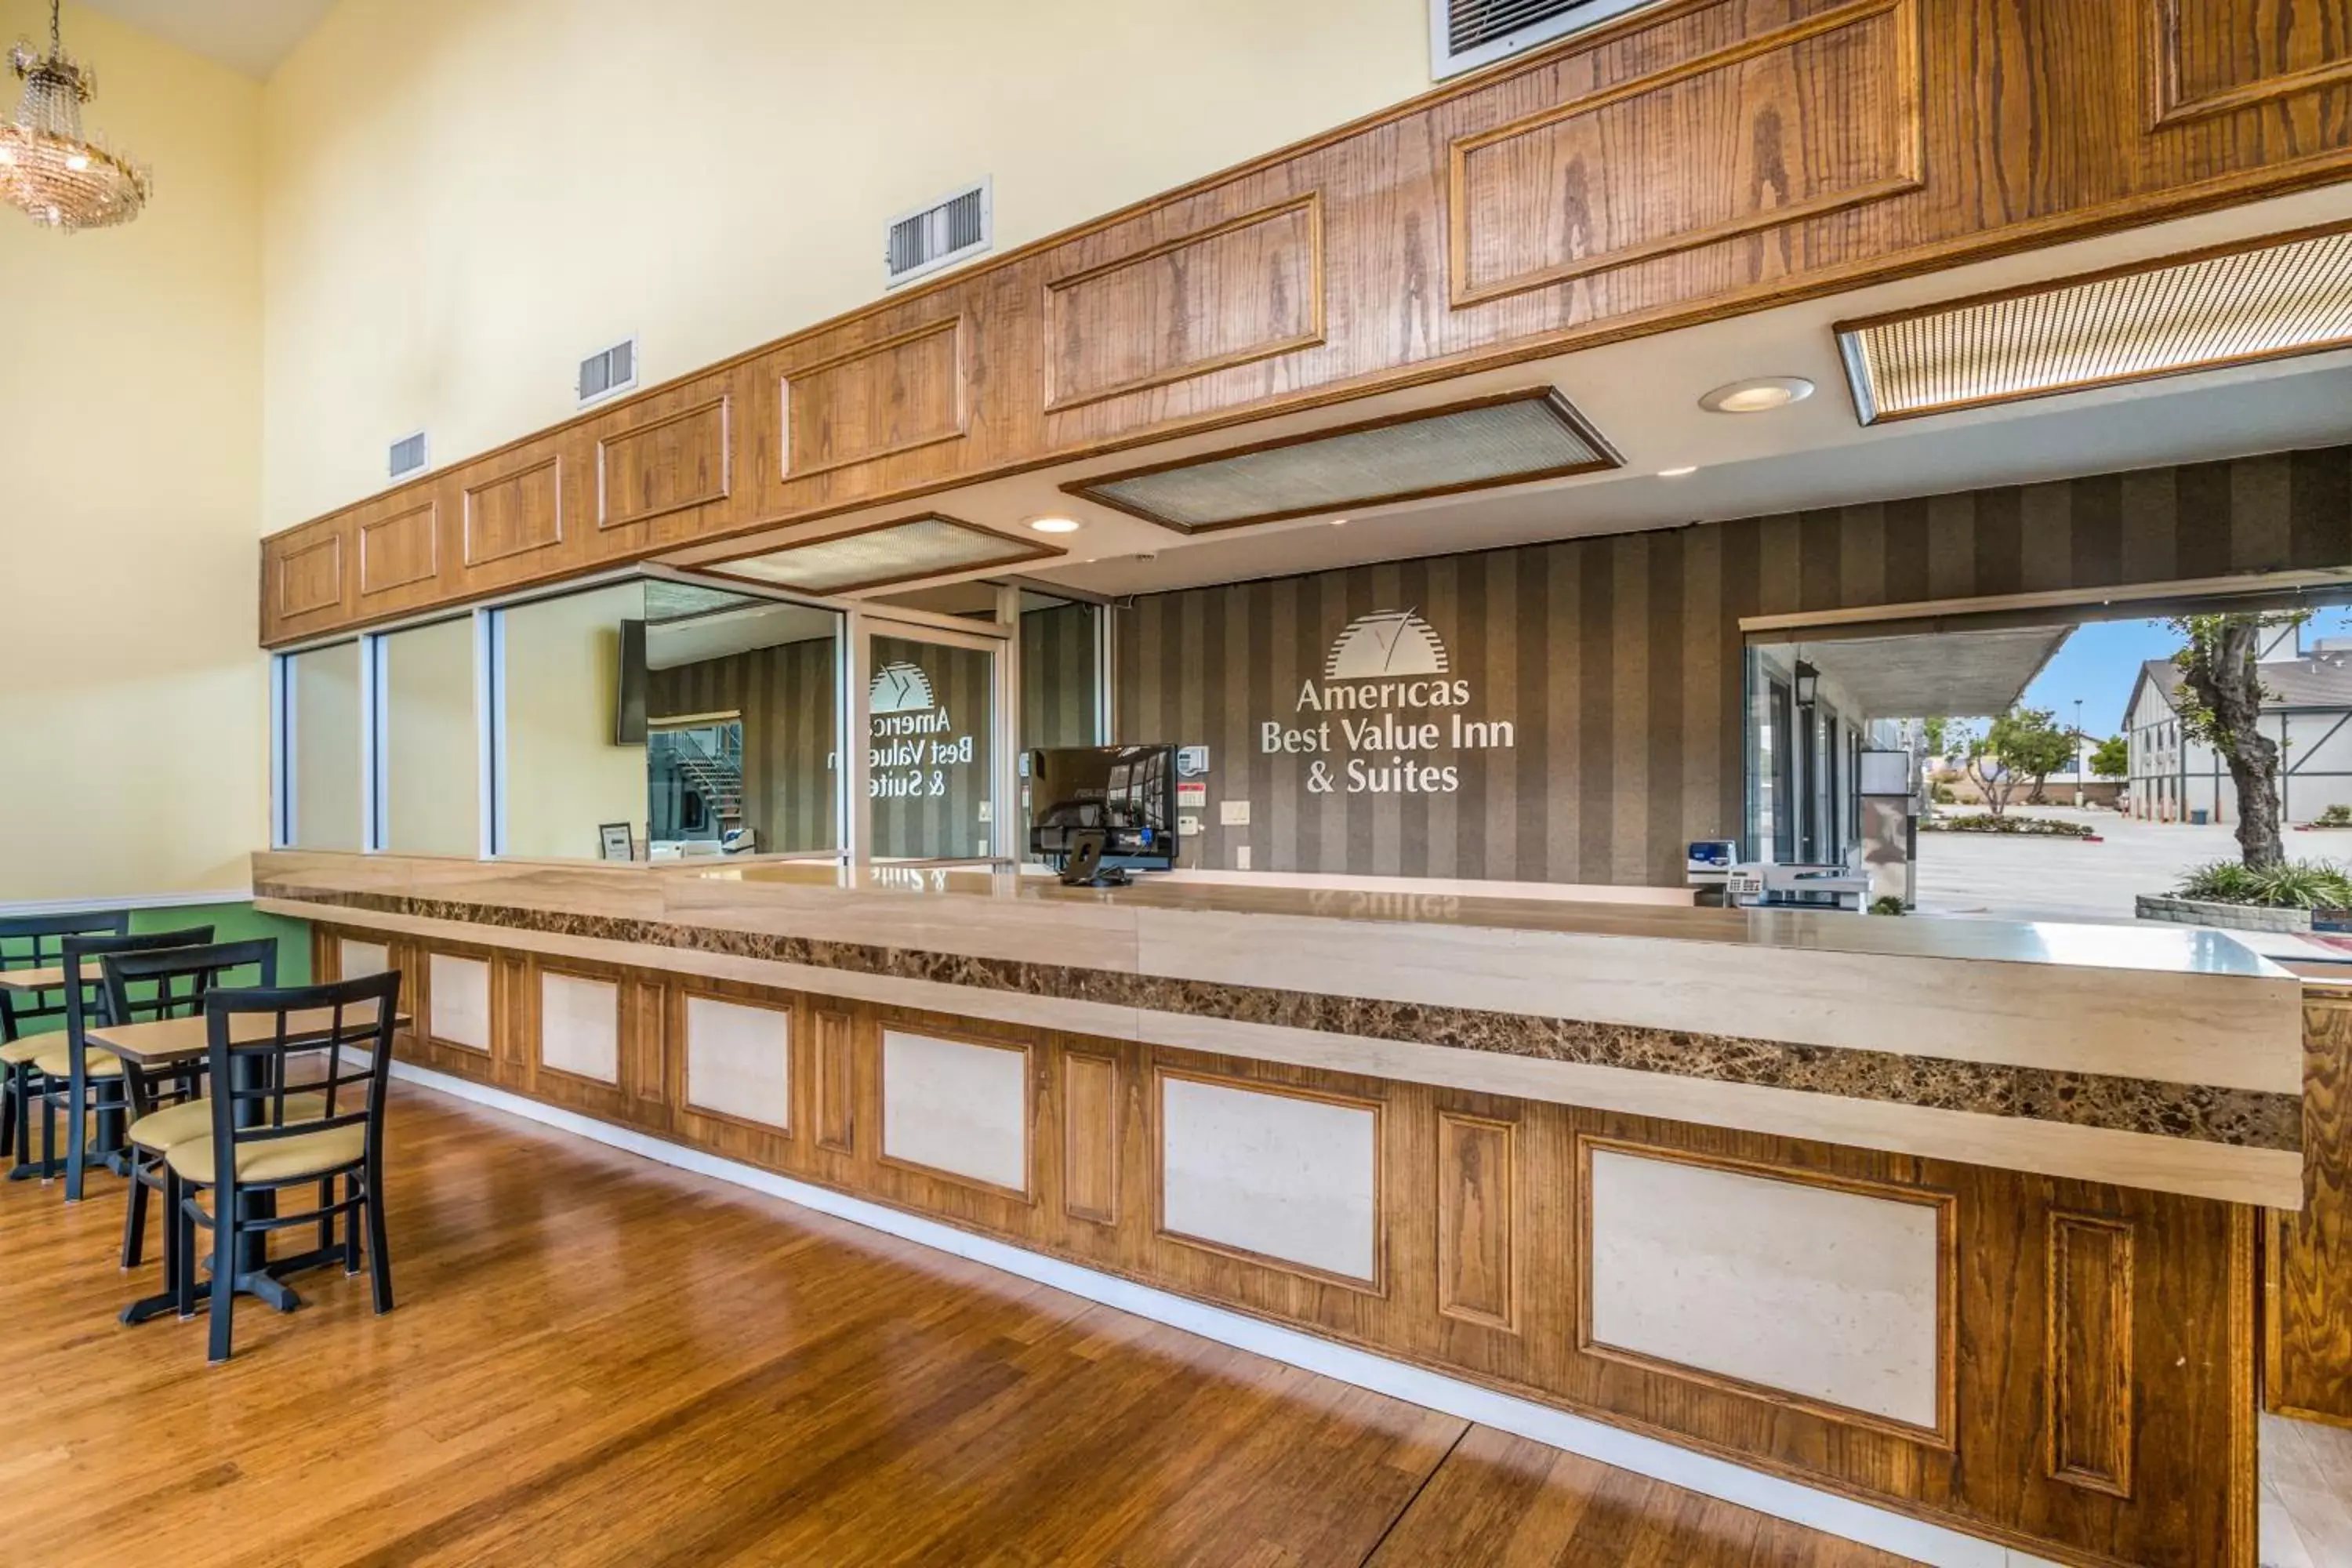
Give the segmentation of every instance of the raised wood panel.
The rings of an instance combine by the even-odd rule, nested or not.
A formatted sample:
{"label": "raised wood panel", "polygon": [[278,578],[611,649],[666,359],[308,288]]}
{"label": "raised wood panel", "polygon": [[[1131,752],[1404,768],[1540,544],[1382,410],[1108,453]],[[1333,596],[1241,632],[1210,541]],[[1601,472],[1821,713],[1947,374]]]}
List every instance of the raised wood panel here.
{"label": "raised wood panel", "polygon": [[2153,0],[2150,44],[2158,125],[2227,112],[2352,82],[2352,6],[2340,0]]}
{"label": "raised wood panel", "polygon": [[782,478],[801,479],[962,438],[966,433],[968,412],[964,374],[963,317],[954,315],[786,373],[781,381],[783,431]]}
{"label": "raised wood panel", "polygon": [[1325,311],[1322,203],[1312,194],[1052,281],[1046,287],[1045,337],[1047,410],[1058,411],[1304,348],[1324,341]]}
{"label": "raised wood panel", "polygon": [[560,545],[564,538],[564,478],[562,456],[559,452],[516,471],[463,489],[463,561],[470,568]]}
{"label": "raised wood panel", "polygon": [[[1435,1369],[1512,1394],[2007,1542],[2052,1561],[2169,1568],[2245,1568],[2253,1562],[2255,1305],[2252,1210],[2197,1199],[1106,1039],[632,968],[581,963],[581,971],[625,977],[629,995],[669,1004],[625,1007],[623,1060],[656,1068],[650,1105],[573,1096],[560,1075],[507,1084],[518,1092],[1213,1304]],[[1949,1276],[1952,1447],[1578,1347],[1580,1147],[1597,1142],[1801,1184],[1843,1185],[1947,1212],[1960,1266]],[[1160,1236],[1151,1192],[1160,1109],[1149,1087],[1171,1073],[1215,1085],[1381,1108],[1386,1289]],[[870,1131],[858,1148],[852,1119],[879,1117],[879,1037],[894,1027],[1027,1048],[1034,1067],[1034,1193],[1026,1198],[886,1163]],[[764,1135],[677,1107],[684,1068],[662,1039],[689,990],[795,1009],[796,1112],[833,1141]],[[2127,1227],[2132,1256],[2127,1395],[2134,1423],[2129,1498],[2053,1475],[2048,1338],[2054,1319],[2112,1379],[2114,1234],[2102,1225]],[[1443,1217],[1462,1173],[1491,1153],[1507,1128],[1518,1198],[1510,1226],[1517,1332],[1465,1318],[1448,1305],[1492,1289],[1444,1283],[1493,1273],[1440,1268],[1445,1236],[1495,1237],[1493,1205],[1477,1222]],[[2070,1455],[2096,1460],[2100,1406],[2065,1405]],[[530,995],[528,955],[507,955],[495,982],[501,1003]],[[1097,1209],[1099,1162],[1109,1158],[1122,1195],[1108,1223],[1078,1212]],[[2063,1229],[2069,1262],[2054,1296],[2050,1237]],[[513,1021],[500,1030],[502,1051],[525,1032]],[[381,941],[357,926],[320,934]],[[827,1057],[835,1090],[815,1091]]]}
{"label": "raised wood panel", "polygon": [[[2163,121],[2150,81],[2157,0],[2043,0],[2002,6],[1923,0],[1683,0],[1640,11],[1343,128],[1043,242],[1006,252],[452,468],[470,485],[539,441],[603,468],[595,446],[726,395],[730,465],[673,474],[648,449],[639,466],[648,483],[558,548],[465,569],[453,542],[432,599],[349,600],[293,624],[265,616],[272,643],[748,532],[942,493],[968,483],[1393,388],[1751,311],[1963,262],[2311,187],[2352,173],[2352,80],[2335,74],[2343,0],[2180,0],[2181,58],[2196,80],[2254,85],[2239,108]],[[1192,238],[1226,259],[1260,248],[1292,268],[1309,197],[1323,231],[1325,315],[1320,340],[1259,354],[1297,333],[1296,307],[1271,310],[1272,289],[1216,287],[1218,320],[1193,319],[1173,344],[1157,333],[1201,295],[1150,252]],[[1119,318],[1105,331],[1071,323],[1114,299]],[[265,544],[274,559],[315,535],[291,531]]]}
{"label": "raised wood panel", "polygon": [[2306,999],[2303,1207],[2299,1212],[2269,1211],[2264,1268],[2266,1405],[2277,1413],[2352,1426],[2352,992],[2328,992]]}
{"label": "raised wood panel", "polygon": [[1118,1220],[1119,1076],[1118,1058],[1070,1051],[1063,1058],[1064,1208],[1070,1216],[1101,1225],[1116,1224]]}
{"label": "raised wood panel", "polygon": [[820,1148],[845,1153],[856,1152],[856,1094],[855,1046],[856,1032],[854,1019],[847,1013],[823,1007],[814,1015],[814,1055],[815,1142]]}
{"label": "raised wood panel", "polygon": [[1507,1331],[1515,1329],[1517,1315],[1514,1241],[1519,1201],[1517,1185],[1514,1127],[1509,1123],[1445,1112],[1438,1117],[1436,1212],[1438,1226],[1437,1269],[1439,1310],[1451,1317]]}
{"label": "raised wood panel", "polygon": [[2134,1232],[2131,1224],[2100,1215],[2054,1212],[2049,1216],[2047,1267],[2048,1326],[2045,1369],[2050,1410],[2048,1461],[2051,1474],[2062,1482],[2125,1498],[2132,1495],[2133,1389]]}
{"label": "raised wood panel", "polygon": [[[1912,191],[1922,182],[1921,100],[1915,0],[1866,0],[1725,51],[1453,144],[1447,204],[1454,302],[1459,307]],[[1694,181],[1688,172],[1703,166],[1723,176]]]}
{"label": "raised wood panel", "polygon": [[439,571],[439,508],[436,500],[428,500],[359,523],[359,595],[364,599],[436,578]]}
{"label": "raised wood panel", "polygon": [[277,557],[272,602],[279,624],[294,623],[341,606],[344,599],[343,537],[339,530],[306,538]]}
{"label": "raised wood panel", "polygon": [[726,499],[731,490],[730,395],[721,394],[658,417],[603,436],[597,443],[600,530],[619,530]]}

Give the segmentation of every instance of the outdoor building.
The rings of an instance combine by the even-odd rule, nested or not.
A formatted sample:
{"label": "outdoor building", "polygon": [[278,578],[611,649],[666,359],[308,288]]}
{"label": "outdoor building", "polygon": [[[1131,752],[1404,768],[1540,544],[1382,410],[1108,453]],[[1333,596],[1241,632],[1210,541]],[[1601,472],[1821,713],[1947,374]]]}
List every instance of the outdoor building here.
{"label": "outdoor building", "polygon": [[[2263,729],[2283,749],[2279,789],[2284,823],[2308,823],[2336,806],[2352,806],[2352,638],[2321,638],[2306,652],[2298,649],[2291,628],[2274,639],[2259,665],[2263,686]],[[2237,794],[2227,763],[2212,746],[2185,734],[2179,709],[2183,679],[2176,665],[2161,659],[2144,663],[2126,707],[2124,723],[2129,741],[2130,767],[2125,795],[2131,816],[2147,822],[2232,824],[2238,820]]]}

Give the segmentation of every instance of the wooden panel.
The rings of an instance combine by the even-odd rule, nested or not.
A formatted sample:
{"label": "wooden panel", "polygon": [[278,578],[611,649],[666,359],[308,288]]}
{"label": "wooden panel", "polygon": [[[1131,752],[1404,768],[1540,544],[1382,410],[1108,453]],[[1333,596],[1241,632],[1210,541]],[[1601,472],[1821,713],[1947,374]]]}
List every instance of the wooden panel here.
{"label": "wooden panel", "polygon": [[1064,1164],[1062,1176],[1065,1211],[1074,1217],[1107,1226],[1118,1220],[1118,1064],[1116,1058],[1073,1051],[1065,1054],[1063,1068]]}
{"label": "wooden panel", "polygon": [[2312,92],[2352,79],[2352,8],[2340,0],[2154,0],[2150,40],[2158,125],[2235,110],[2275,100]]}
{"label": "wooden panel", "polygon": [[359,527],[359,594],[362,599],[435,578],[439,571],[439,508],[436,500],[427,499],[424,502],[362,521]]}
{"label": "wooden panel", "polygon": [[[1454,302],[1458,307],[1890,196],[1916,188],[1921,180],[1917,20],[1911,0],[1868,0],[1748,44],[1453,144],[1448,209]],[[1726,177],[1693,181],[1687,172],[1701,166]]]}
{"label": "wooden panel", "polygon": [[967,403],[964,384],[963,320],[957,315],[789,372],[782,377],[784,437],[782,475],[803,478],[961,438],[966,432]]}
{"label": "wooden panel", "polygon": [[600,530],[620,529],[723,499],[730,492],[730,396],[721,395],[603,437],[597,442]]}
{"label": "wooden panel", "polygon": [[464,491],[464,562],[469,568],[558,545],[564,538],[562,464],[561,455],[554,454],[537,463]]}
{"label": "wooden panel", "polygon": [[2045,1373],[2050,1411],[2049,1473],[2069,1484],[2126,1499],[2132,1495],[2134,1232],[2130,1224],[2097,1215],[2053,1212],[2049,1216],[2047,1270],[2048,1327]]}
{"label": "wooden panel", "polygon": [[848,1014],[822,1008],[814,1014],[815,1141],[820,1148],[847,1153],[856,1152],[855,1023]]}
{"label": "wooden panel", "polygon": [[1048,374],[1045,407],[1058,411],[1293,351],[1322,342],[1325,331],[1323,233],[1321,199],[1312,195],[1051,281],[1046,288],[1045,358]]}
{"label": "wooden panel", "polygon": [[343,566],[343,541],[340,531],[329,531],[307,540],[277,557],[273,602],[277,618],[282,623],[296,621],[342,605],[344,591]]}
{"label": "wooden panel", "polygon": [[1449,1316],[1504,1330],[1513,1330],[1517,1321],[1514,1241],[1517,1205],[1514,1128],[1510,1123],[1442,1112],[1438,1118],[1437,1268],[1439,1310]]}
{"label": "wooden panel", "polygon": [[2300,1212],[2269,1211],[2265,1260],[2265,1405],[2278,1413],[2352,1426],[2352,993],[2333,990],[2311,995],[2305,1005],[2305,1202]]}

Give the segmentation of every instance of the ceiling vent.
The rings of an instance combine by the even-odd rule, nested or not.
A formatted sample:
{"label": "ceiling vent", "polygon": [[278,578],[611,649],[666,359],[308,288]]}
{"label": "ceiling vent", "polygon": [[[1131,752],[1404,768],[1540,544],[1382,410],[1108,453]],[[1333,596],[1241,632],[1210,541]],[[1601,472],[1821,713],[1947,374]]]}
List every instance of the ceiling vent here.
{"label": "ceiling vent", "polygon": [[396,480],[425,470],[428,464],[427,440],[425,432],[421,430],[393,443],[389,448],[388,471],[390,479]]}
{"label": "ceiling vent", "polygon": [[1441,80],[1507,58],[1661,0],[1430,0],[1433,77]]}
{"label": "ceiling vent", "polygon": [[585,406],[636,386],[637,383],[636,340],[633,337],[584,358],[580,363],[576,388],[579,405]]}
{"label": "ceiling vent", "polygon": [[896,287],[940,269],[989,248],[992,240],[992,180],[985,179],[928,205],[891,219],[886,233],[886,287]]}
{"label": "ceiling vent", "polygon": [[1034,541],[1011,537],[950,517],[929,512],[784,546],[755,556],[712,563],[707,569],[816,595],[839,595],[957,573],[998,567],[1066,554],[1066,551]]}
{"label": "ceiling vent", "polygon": [[1185,532],[1207,531],[1596,471],[1621,466],[1622,458],[1557,391],[1544,386],[1071,482],[1064,489],[1118,510]]}
{"label": "ceiling vent", "polygon": [[1859,416],[1864,425],[2352,347],[2352,224],[2337,224],[1852,321],[1835,327]]}

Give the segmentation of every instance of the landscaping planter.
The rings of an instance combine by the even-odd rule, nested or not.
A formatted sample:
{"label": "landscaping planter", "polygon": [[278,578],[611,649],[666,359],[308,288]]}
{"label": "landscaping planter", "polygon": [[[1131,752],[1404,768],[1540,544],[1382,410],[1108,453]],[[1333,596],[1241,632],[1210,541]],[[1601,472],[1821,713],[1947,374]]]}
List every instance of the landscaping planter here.
{"label": "landscaping planter", "polygon": [[2136,912],[2138,919],[2273,933],[2305,933],[2312,930],[2312,911],[2307,910],[2199,900],[2167,895],[2139,895],[2136,899]]}

